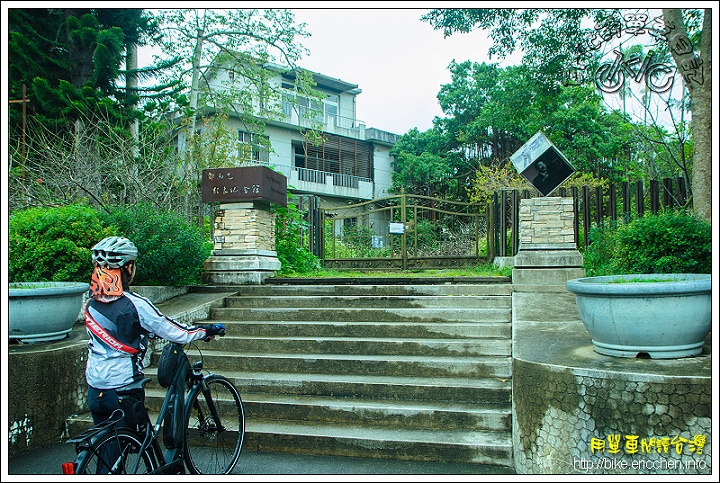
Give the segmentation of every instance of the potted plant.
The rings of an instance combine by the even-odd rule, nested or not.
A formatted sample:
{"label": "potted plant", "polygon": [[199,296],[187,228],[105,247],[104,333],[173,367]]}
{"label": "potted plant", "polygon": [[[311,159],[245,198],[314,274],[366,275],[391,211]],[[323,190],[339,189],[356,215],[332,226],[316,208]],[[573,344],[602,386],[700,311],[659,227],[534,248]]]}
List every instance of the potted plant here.
{"label": "potted plant", "polygon": [[579,278],[566,281],[566,288],[575,294],[579,315],[592,340],[596,352],[607,355],[623,357],[635,357],[642,353],[652,358],[679,358],[701,354],[705,339],[711,328],[711,276],[707,274],[628,274]]}
{"label": "potted plant", "polygon": [[16,339],[22,343],[60,340],[66,337],[70,332],[74,324],[79,318],[83,302],[83,294],[89,290],[89,284],[80,282],[17,282],[9,284],[9,339]]}
{"label": "potted plant", "polygon": [[566,281],[566,288],[575,295],[580,318],[590,334],[596,351],[602,354],[624,357],[635,357],[642,352],[652,358],[676,358],[699,355],[702,351],[705,339],[711,328],[711,267],[712,242],[710,224],[688,213],[669,211],[655,215],[648,215],[618,226],[611,225],[593,230],[592,242],[583,255],[587,277]]}

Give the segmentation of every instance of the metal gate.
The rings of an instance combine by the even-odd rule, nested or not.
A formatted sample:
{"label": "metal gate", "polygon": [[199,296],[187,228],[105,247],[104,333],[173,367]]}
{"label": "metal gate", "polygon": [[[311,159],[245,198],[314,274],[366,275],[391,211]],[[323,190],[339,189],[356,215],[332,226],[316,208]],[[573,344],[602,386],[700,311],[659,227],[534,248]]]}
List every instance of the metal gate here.
{"label": "metal gate", "polygon": [[462,268],[490,262],[494,253],[493,223],[492,204],[488,205],[451,201],[419,195],[400,194],[352,205],[323,208],[319,210],[318,252],[326,269],[345,270],[404,270]]}

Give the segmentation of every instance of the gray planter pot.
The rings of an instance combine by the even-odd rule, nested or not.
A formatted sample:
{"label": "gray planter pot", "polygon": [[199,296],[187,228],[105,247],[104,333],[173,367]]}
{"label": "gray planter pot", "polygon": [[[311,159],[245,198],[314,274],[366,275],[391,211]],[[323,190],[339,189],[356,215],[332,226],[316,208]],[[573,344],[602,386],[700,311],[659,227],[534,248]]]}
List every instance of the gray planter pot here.
{"label": "gray planter pot", "polygon": [[79,317],[83,301],[83,294],[89,290],[89,283],[63,282],[27,282],[10,284],[9,295],[9,338],[18,340],[22,343],[60,340],[66,337]]}
{"label": "gray planter pot", "polygon": [[707,274],[645,274],[641,275],[620,275],[578,278],[566,282],[567,289],[575,294],[580,318],[591,337],[596,353],[621,357],[636,357],[643,352],[653,358],[664,359],[694,356],[701,353],[704,341],[711,328],[711,276]]}

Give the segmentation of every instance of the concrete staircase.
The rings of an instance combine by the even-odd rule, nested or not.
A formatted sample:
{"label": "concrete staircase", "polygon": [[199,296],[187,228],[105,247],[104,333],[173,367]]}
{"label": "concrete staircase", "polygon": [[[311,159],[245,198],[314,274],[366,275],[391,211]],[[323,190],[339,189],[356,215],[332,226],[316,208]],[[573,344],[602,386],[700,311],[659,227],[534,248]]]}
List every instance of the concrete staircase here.
{"label": "concrete staircase", "polygon": [[236,287],[239,293],[226,299],[225,307],[210,309],[211,322],[226,324],[228,335],[202,347],[205,368],[233,379],[243,399],[247,423],[246,449],[416,460],[470,462],[511,466],[511,286],[508,282],[458,285],[262,285]]}
{"label": "concrete staircase", "polygon": [[[410,460],[468,462],[512,467],[511,416],[511,284],[501,277],[476,283],[380,285],[337,284],[317,285],[270,284],[231,287],[237,294],[225,298],[224,306],[209,309],[209,318],[195,323],[224,323],[229,334],[210,343],[199,343],[206,370],[230,377],[241,393],[246,414],[245,449]],[[159,408],[165,391],[152,381],[147,390],[148,408]],[[156,353],[145,373],[155,380]]]}

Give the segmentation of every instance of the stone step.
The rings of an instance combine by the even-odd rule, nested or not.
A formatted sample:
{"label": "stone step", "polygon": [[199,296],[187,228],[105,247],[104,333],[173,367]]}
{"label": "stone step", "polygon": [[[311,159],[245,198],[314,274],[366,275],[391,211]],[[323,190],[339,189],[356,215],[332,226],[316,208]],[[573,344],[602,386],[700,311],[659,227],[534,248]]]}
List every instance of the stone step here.
{"label": "stone step", "polygon": [[[220,373],[231,371],[255,371],[277,373],[360,375],[414,376],[431,378],[436,377],[464,377],[477,378],[486,377],[509,378],[511,373],[511,360],[510,356],[430,357],[411,355],[364,355],[301,353],[238,353],[231,351],[210,350],[203,353],[204,366]],[[159,355],[154,354],[152,360],[155,365]]]}
{"label": "stone step", "polygon": [[392,296],[388,295],[379,296],[373,295],[345,295],[341,296],[321,295],[285,295],[281,297],[271,294],[263,296],[255,295],[233,296],[226,298],[226,308],[262,308],[266,307],[281,308],[324,308],[328,309],[349,308],[408,308],[419,309],[442,308],[460,309],[465,308],[475,309],[482,308],[511,308],[511,297],[503,296],[469,295],[447,295],[443,296],[431,295]]}
{"label": "stone step", "polygon": [[[202,356],[204,371],[221,374],[234,382],[243,400],[246,417],[245,449],[415,460],[469,462],[512,467],[511,429],[512,425],[511,336],[512,285],[500,278],[472,283],[423,283],[364,285],[347,278],[341,282],[309,285],[289,282],[223,287],[224,301],[191,313],[196,323],[224,323],[228,334],[210,343],[199,342],[185,349],[193,362]],[[145,373],[154,380],[148,385],[146,403],[156,419],[166,391],[156,383],[156,364],[160,351],[154,351]],[[88,415],[68,420],[68,431],[90,425]],[[209,294],[216,288],[205,287]]]}
{"label": "stone step", "polygon": [[[347,398],[288,394],[243,392],[241,396],[247,420],[276,420],[324,422],[335,425],[343,424],[422,429],[433,428],[476,430],[504,430],[511,426],[511,408],[509,403],[462,403],[443,401],[421,401],[387,400],[364,398]],[[152,420],[156,420],[165,396],[165,390],[159,387],[146,389],[146,405],[151,413],[155,414]]]}
{"label": "stone step", "polygon": [[[418,429],[381,428],[360,424],[329,425],[325,422],[305,421],[287,421],[271,419],[255,419],[246,417],[245,437],[243,446],[246,450],[338,455],[360,457],[431,461],[468,462],[512,467],[512,445],[509,431],[451,429],[446,427]],[[88,412],[69,418],[66,422],[69,435],[75,435],[92,425]],[[156,421],[156,414],[151,414],[151,420]]]}
{"label": "stone step", "polygon": [[199,324],[221,323],[227,327],[227,338],[234,335],[252,337],[361,337],[394,338],[401,340],[409,337],[414,338],[448,339],[505,338],[509,340],[511,333],[511,325],[507,321],[493,322],[421,322],[417,321],[403,322],[351,321],[325,321],[303,320],[292,321],[278,320],[236,320],[219,318],[219,314],[215,314],[215,319],[200,321]]}
{"label": "stone step", "polygon": [[212,342],[212,350],[231,351],[241,355],[254,352],[267,353],[334,354],[359,355],[363,354],[386,355],[418,355],[427,357],[439,356],[511,356],[511,342],[507,339],[498,338],[450,339],[408,338],[401,339],[391,338],[331,337],[325,336],[303,337],[282,337],[278,336],[262,337],[241,337],[227,335]]}
{"label": "stone step", "polygon": [[[214,368],[208,372],[221,374],[231,380],[241,394],[261,393],[279,395],[333,397],[344,399],[359,399],[425,402],[454,402],[460,404],[509,404],[511,400],[511,382],[509,378],[496,377],[490,378],[471,378],[455,376],[445,377],[372,375],[350,375],[303,373],[274,373],[254,371],[233,371]],[[154,379],[147,388],[159,387],[156,382],[156,367],[146,368],[145,375]]]}
{"label": "stone step", "polygon": [[387,458],[401,460],[414,460],[480,463],[512,467],[512,446],[510,433],[506,431],[471,431],[436,428],[419,429],[375,428],[364,425],[335,427],[311,422],[280,422],[272,420],[249,421],[246,425],[246,448],[253,450],[272,451],[288,451],[315,454],[331,454],[358,457]]}
{"label": "stone step", "polygon": [[313,308],[266,308],[215,308],[211,310],[211,318],[222,320],[248,320],[263,321],[267,320],[288,321],[310,320],[315,321],[341,321],[410,322],[510,322],[511,316],[511,308],[462,308],[458,310],[437,308]]}
{"label": "stone step", "polygon": [[[277,285],[273,284],[259,285],[247,285],[228,287],[238,295],[304,296],[317,295],[345,296],[368,295],[376,297],[387,296],[398,296],[423,295],[436,296],[451,295],[512,296],[512,284],[505,282],[470,284],[375,284],[355,283],[314,285],[294,284]],[[500,276],[500,280],[506,280]]]}

